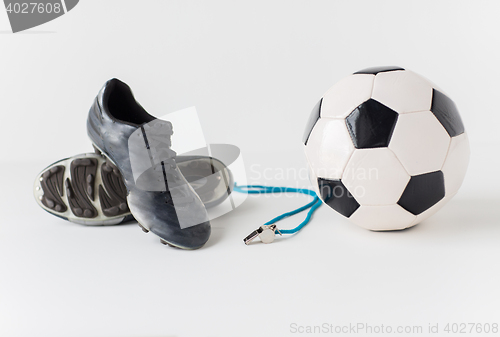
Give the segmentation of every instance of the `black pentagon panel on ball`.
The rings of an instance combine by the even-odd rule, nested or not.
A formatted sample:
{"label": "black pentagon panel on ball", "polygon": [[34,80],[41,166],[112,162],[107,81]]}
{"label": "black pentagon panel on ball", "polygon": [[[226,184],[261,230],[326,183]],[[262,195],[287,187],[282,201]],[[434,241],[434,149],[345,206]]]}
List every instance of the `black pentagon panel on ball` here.
{"label": "black pentagon panel on ball", "polygon": [[381,72],[386,72],[400,70],[405,70],[405,69],[400,67],[394,66],[379,66],[377,67],[372,67],[364,69],[361,70],[354,73],[355,74],[371,74],[375,75]]}
{"label": "black pentagon panel on ball", "polygon": [[442,171],[437,171],[415,176],[412,176],[398,202],[399,205],[411,213],[417,215],[425,211],[433,206],[442,199],[445,195],[444,177]]}
{"label": "black pentagon panel on ball", "polygon": [[312,130],[319,119],[320,117],[320,113],[322,101],[322,98],[314,107],[310,114],[308,121],[307,121],[303,136],[303,141],[304,145],[307,145],[307,142]]}
{"label": "black pentagon panel on ball", "polygon": [[369,99],[353,110],[350,115],[346,117],[346,124],[351,137],[356,148],[360,149],[367,148],[372,148],[387,147],[389,143],[398,118],[398,113],[388,107],[373,99]]}
{"label": "black pentagon panel on ball", "polygon": [[433,113],[443,126],[451,137],[454,137],[463,133],[464,133],[464,126],[461,118],[457,108],[455,104],[449,97],[437,90],[433,88],[432,103],[431,110]]}
{"label": "black pentagon panel on ball", "polygon": [[346,217],[350,217],[359,207],[359,204],[348,190],[340,180],[333,180],[318,178],[318,183],[320,194],[321,199],[329,206],[336,211]]}

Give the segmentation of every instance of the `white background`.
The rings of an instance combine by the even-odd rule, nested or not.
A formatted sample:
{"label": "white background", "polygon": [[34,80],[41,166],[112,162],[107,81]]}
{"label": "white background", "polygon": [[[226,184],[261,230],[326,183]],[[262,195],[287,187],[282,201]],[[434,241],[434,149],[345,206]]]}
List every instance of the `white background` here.
{"label": "white background", "polygon": [[[443,328],[448,323],[500,323],[500,229],[497,210],[500,204],[498,171],[499,161],[500,25],[500,2],[496,1],[198,1],[112,1],[82,0],[72,11],[58,19],[20,34],[11,34],[6,12],[0,9],[0,109],[2,120],[0,259],[0,336],[288,336],[292,322],[302,326],[323,324],[422,325],[425,333],[429,322]],[[243,245],[242,238],[266,220],[305,202],[305,197],[251,197],[238,210],[212,222],[214,234],[204,248],[193,252],[166,248],[152,235],[144,235],[137,225],[97,228],[80,226],[57,219],[40,209],[32,198],[32,181],[39,171],[57,159],[92,150],[85,129],[87,110],[104,81],[115,76],[130,84],[138,100],[152,114],[159,115],[196,105],[209,143],[228,142],[241,147],[250,181],[276,185],[307,186],[307,180],[280,176],[281,169],[306,167],[300,139],[310,111],[324,92],[339,79],[359,69],[376,65],[400,65],[427,77],[444,89],[457,103],[470,138],[472,153],[468,174],[460,193],[435,216],[408,231],[384,233],[370,232],[352,225],[324,206],[318,210],[312,223],[297,236],[268,244]],[[282,228],[295,226],[302,216],[281,223]],[[267,179],[257,178],[267,168]]]}

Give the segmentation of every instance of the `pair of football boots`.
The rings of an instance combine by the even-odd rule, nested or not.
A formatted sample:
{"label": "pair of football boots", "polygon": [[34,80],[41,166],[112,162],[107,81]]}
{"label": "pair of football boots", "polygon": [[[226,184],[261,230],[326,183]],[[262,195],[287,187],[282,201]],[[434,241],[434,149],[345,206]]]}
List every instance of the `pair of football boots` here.
{"label": "pair of football boots", "polygon": [[112,79],[105,84],[91,106],[87,121],[87,131],[96,153],[82,154],[56,162],[44,169],[35,180],[34,193],[38,204],[46,211],[61,218],[84,225],[114,225],[135,219],[144,232],[151,232],[159,236],[162,243],[184,249],[196,249],[202,247],[209,238],[211,230],[207,209],[222,203],[232,191],[233,179],[230,170],[218,159],[207,156],[178,156],[171,148],[171,137],[174,128],[170,122],[158,119],[148,113],[135,99],[128,85],[116,79]]}

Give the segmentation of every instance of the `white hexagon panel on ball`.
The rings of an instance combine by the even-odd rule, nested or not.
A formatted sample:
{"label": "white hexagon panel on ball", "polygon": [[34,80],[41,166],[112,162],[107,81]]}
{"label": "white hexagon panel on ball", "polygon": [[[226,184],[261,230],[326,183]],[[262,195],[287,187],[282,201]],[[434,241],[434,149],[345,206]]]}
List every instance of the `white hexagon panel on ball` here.
{"label": "white hexagon panel on ball", "polygon": [[431,109],[432,91],[433,89],[425,79],[418,75],[410,71],[402,70],[397,71],[383,72],[377,74],[375,78],[372,96],[371,97],[376,100],[401,114],[412,112],[425,111]]}
{"label": "white hexagon panel on ball", "polygon": [[345,169],[342,178],[343,183],[351,193],[360,205],[369,205],[374,206],[395,204],[400,198],[410,178],[410,176],[398,160],[392,151],[386,148],[377,148],[375,149],[359,149],[354,152]]}
{"label": "white hexagon panel on ball", "polygon": [[399,116],[390,142],[389,147],[396,155],[410,175],[415,175],[440,170],[445,160],[448,150],[450,142],[450,137],[444,128],[437,119],[432,112],[428,111],[419,112],[404,114]]}

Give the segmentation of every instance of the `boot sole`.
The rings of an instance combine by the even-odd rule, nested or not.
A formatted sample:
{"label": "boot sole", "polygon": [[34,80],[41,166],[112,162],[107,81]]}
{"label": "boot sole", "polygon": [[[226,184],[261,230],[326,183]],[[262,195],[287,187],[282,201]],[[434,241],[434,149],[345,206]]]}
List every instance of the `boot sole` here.
{"label": "boot sole", "polygon": [[33,191],[37,203],[45,210],[54,215],[74,223],[86,225],[116,225],[133,219],[126,201],[127,192],[120,173],[116,167],[105,158],[97,154],[87,153],[55,162],[42,171],[37,177],[34,184]]}

